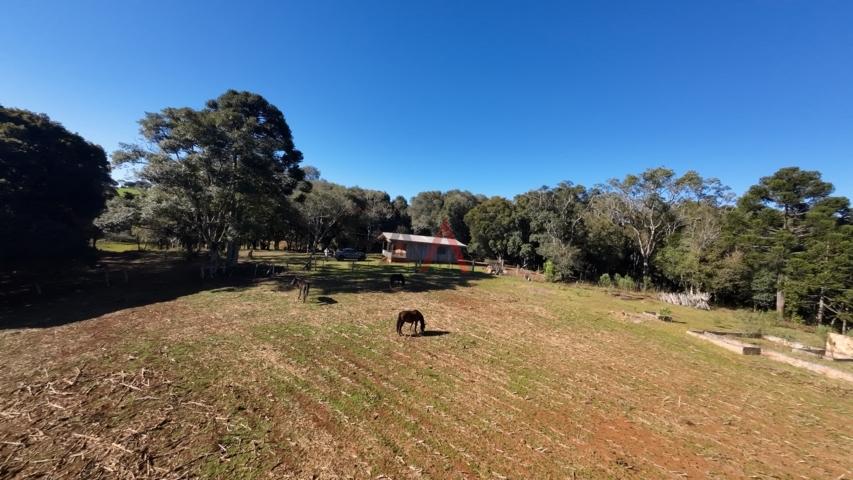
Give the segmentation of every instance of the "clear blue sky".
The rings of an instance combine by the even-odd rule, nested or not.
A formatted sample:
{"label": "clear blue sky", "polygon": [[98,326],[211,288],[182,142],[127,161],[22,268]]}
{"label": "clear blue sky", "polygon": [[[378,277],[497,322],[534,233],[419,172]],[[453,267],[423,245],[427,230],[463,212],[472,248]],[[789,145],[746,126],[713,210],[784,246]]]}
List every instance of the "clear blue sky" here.
{"label": "clear blue sky", "polygon": [[168,106],[198,106],[229,88],[257,91],[283,110],[308,164],[317,166],[328,180],[411,196],[421,190],[460,188],[490,195],[512,195],[563,179],[589,185],[659,164],[718,177],[739,192],[780,167],[792,165],[820,170],[842,195],[853,195],[853,2],[812,0],[673,2],[632,1],[544,2],[313,1],[298,2],[5,1],[0,12],[0,104],[43,112],[112,152],[119,142],[138,139],[136,122],[144,113]]}

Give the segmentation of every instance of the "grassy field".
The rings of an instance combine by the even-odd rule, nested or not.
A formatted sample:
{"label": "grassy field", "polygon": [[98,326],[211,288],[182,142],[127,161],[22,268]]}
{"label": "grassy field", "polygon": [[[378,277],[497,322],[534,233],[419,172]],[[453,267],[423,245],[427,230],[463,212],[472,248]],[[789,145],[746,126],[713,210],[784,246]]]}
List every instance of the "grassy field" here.
{"label": "grassy field", "polygon": [[98,240],[96,243],[96,248],[101,251],[117,253],[131,251],[136,251],[140,249],[136,243],[132,242],[123,242],[103,240]]}
{"label": "grassy field", "polygon": [[[164,255],[140,254],[127,284],[90,288],[3,310],[0,320],[0,478],[27,478],[41,474],[47,478],[639,478],[851,478],[853,443],[853,386],[762,358],[738,356],[686,335],[686,329],[761,330],[817,345],[821,339],[808,331],[779,327],[748,313],[720,310],[705,312],[670,306],[676,323],[664,323],[635,314],[664,307],[653,299],[621,299],[602,289],[525,281],[516,277],[496,278],[444,268],[413,274],[411,267],[381,264],[375,259],[357,264],[330,262],[313,271],[309,302],[299,303],[286,278],[253,280],[249,266],[229,279],[201,282],[194,267],[163,266]],[[426,316],[427,335],[398,337],[393,328],[397,310],[419,308]],[[299,265],[300,257],[255,251],[255,260]],[[388,289],[388,274],[399,271],[407,274],[406,289]]]}

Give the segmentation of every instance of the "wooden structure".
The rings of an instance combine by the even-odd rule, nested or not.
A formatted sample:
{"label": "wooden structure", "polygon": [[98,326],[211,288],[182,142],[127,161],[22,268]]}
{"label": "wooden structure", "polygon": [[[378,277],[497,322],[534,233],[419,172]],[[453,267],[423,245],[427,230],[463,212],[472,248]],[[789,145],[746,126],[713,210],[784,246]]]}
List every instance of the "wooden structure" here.
{"label": "wooden structure", "polygon": [[467,248],[466,245],[452,238],[437,237],[387,232],[383,232],[378,238],[383,241],[382,255],[387,262],[412,262],[435,263],[456,263],[462,260],[462,249]]}
{"label": "wooden structure", "polygon": [[853,337],[842,335],[835,333],[829,333],[826,342],[826,356],[834,360],[845,360],[849,361],[853,360]]}
{"label": "wooden structure", "polygon": [[697,331],[689,330],[687,333],[698,338],[708,341],[728,350],[743,355],[761,355],[762,352],[760,347],[756,345],[744,343],[730,338],[726,338],[726,336],[704,331]]}

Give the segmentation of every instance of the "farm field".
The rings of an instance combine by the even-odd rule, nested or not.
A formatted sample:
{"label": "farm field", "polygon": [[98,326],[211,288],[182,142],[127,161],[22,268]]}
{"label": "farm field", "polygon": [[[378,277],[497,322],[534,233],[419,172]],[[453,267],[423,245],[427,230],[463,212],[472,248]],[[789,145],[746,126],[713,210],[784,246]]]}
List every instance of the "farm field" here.
{"label": "farm field", "polygon": [[[113,266],[130,270],[129,283],[71,289],[37,304],[20,303],[0,311],[0,478],[355,478],[833,478],[853,477],[853,384],[826,378],[760,357],[738,356],[686,335],[687,329],[749,330],[751,315],[723,309],[706,312],[671,306],[675,323],[638,319],[641,312],[664,307],[650,298],[625,300],[598,288],[526,281],[517,277],[495,277],[440,267],[413,275],[411,266],[381,264],[376,257],[356,264],[329,262],[310,273],[312,284],[307,303],[298,303],[287,277],[254,279],[249,265],[229,279],[200,281],[197,270],[162,253],[110,253]],[[426,335],[399,337],[393,329],[397,310],[417,308],[426,316]],[[806,331],[763,325],[765,331],[819,346],[820,338]],[[304,256],[256,251],[254,261],[299,265]],[[406,273],[405,289],[389,289],[388,274]]]}

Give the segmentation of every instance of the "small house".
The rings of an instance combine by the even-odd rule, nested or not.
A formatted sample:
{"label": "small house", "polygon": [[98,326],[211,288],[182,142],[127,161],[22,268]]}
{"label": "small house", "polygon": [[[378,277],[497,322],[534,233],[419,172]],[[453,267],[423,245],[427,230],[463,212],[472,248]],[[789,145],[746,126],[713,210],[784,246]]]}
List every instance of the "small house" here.
{"label": "small house", "polygon": [[452,238],[447,238],[387,232],[383,232],[378,238],[383,241],[383,249],[382,254],[387,262],[415,262],[438,263],[455,263],[463,258],[462,249],[468,246]]}

